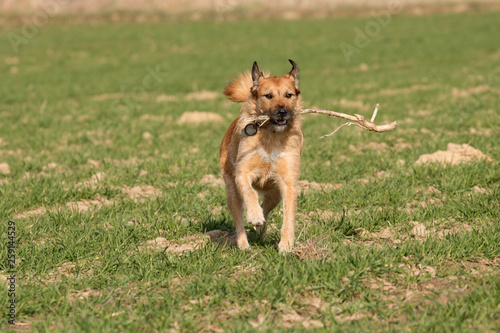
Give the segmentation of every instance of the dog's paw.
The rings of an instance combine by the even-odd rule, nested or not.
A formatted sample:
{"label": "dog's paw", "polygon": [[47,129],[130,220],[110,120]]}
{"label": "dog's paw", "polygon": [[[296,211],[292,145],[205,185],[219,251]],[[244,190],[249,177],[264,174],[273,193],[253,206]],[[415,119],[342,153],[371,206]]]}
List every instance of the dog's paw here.
{"label": "dog's paw", "polygon": [[247,223],[255,227],[262,226],[264,225],[266,221],[263,214],[262,210],[261,209],[257,211],[252,213],[251,212],[247,212]]}
{"label": "dog's paw", "polygon": [[291,244],[288,242],[279,241],[281,242],[278,244],[278,248],[279,252],[280,253],[284,255],[291,252],[293,247],[293,244]]}
{"label": "dog's paw", "polygon": [[248,220],[247,222],[251,225],[255,227],[261,227],[265,224],[265,220]]}
{"label": "dog's paw", "polygon": [[251,249],[250,245],[245,245],[245,246],[238,248],[241,250],[246,251]]}

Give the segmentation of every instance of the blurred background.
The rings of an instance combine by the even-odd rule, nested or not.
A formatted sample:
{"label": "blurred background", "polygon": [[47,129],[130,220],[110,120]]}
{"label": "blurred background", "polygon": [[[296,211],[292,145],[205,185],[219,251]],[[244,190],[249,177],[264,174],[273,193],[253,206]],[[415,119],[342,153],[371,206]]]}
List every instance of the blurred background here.
{"label": "blurred background", "polygon": [[401,3],[405,5],[407,11],[412,11],[419,14],[424,10],[423,6],[429,10],[460,12],[485,4],[500,6],[499,1],[487,0],[404,0],[396,1],[362,0],[281,0],[272,1],[250,0],[145,0],[141,1],[133,0],[0,0],[0,8],[3,13],[12,14],[19,14],[33,12],[39,8],[51,3],[56,4],[55,12],[62,14],[76,14],[105,13],[125,11],[140,11],[144,13],[185,14],[190,14],[193,19],[199,18],[204,14],[224,14],[232,17],[236,16],[260,14],[265,15],[275,15],[290,19],[313,15],[321,17],[343,13],[348,13],[355,10],[386,7],[388,3]]}

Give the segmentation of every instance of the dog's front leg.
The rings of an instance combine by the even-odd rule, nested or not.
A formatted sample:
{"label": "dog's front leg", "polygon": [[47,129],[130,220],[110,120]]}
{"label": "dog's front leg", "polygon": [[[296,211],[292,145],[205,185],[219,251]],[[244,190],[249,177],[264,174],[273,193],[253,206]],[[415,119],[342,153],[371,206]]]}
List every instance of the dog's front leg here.
{"label": "dog's front leg", "polygon": [[236,179],[236,183],[239,191],[243,199],[246,211],[246,219],[248,223],[255,227],[260,226],[265,224],[265,220],[262,208],[259,203],[259,197],[257,191],[252,187],[253,175],[250,173],[242,172],[237,175]]}
{"label": "dog's front leg", "polygon": [[250,248],[247,237],[244,227],[243,216],[243,201],[236,184],[233,178],[224,174],[224,178],[226,185],[226,193],[227,203],[234,220],[236,228],[237,245],[239,249],[245,250]]}

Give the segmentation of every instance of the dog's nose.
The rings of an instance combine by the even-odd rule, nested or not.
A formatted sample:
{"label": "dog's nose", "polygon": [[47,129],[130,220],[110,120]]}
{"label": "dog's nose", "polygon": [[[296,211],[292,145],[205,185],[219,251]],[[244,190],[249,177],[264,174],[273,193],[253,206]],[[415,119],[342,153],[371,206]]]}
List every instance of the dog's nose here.
{"label": "dog's nose", "polygon": [[278,112],[278,116],[283,117],[285,117],[287,114],[287,110],[285,109],[279,109]]}

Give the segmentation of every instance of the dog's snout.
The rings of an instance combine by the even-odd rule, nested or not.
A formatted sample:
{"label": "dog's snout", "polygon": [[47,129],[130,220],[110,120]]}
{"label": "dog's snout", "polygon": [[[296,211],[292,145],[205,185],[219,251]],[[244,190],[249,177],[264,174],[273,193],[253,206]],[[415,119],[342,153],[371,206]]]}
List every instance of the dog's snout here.
{"label": "dog's snout", "polygon": [[279,116],[284,117],[287,115],[287,110],[283,108],[278,109],[278,112],[277,112]]}

